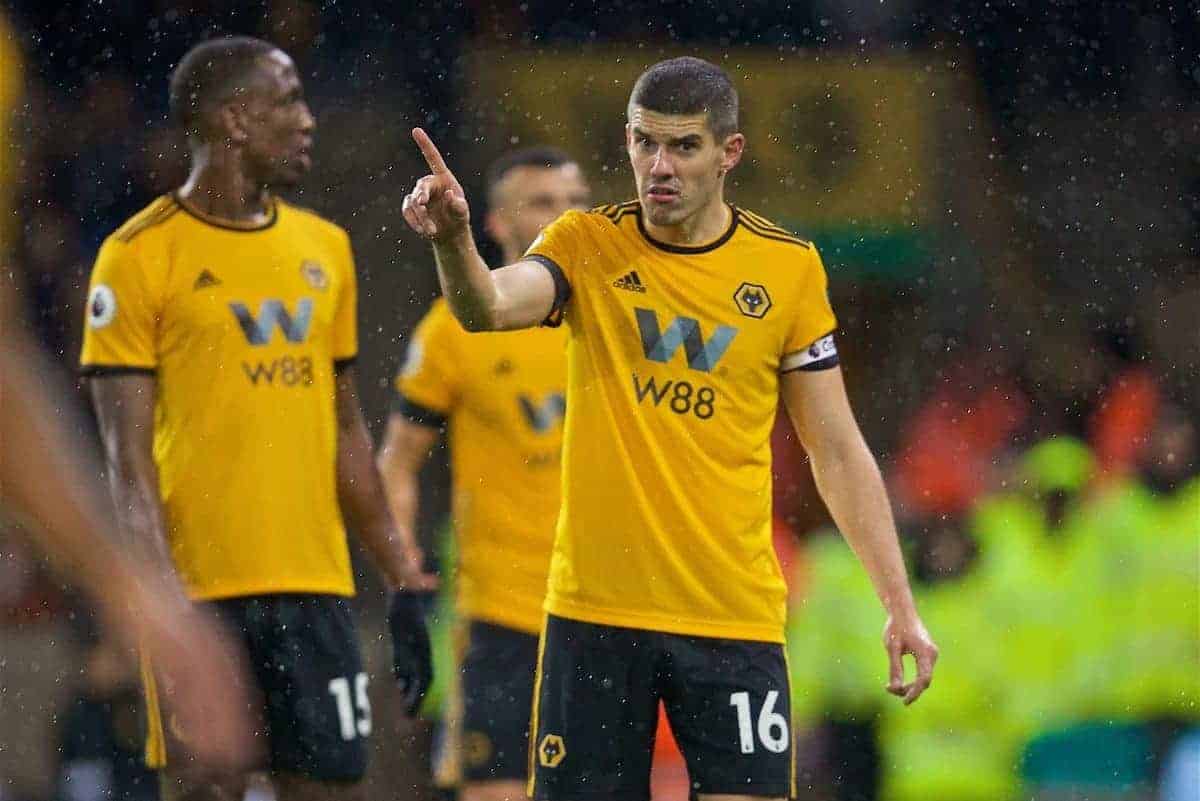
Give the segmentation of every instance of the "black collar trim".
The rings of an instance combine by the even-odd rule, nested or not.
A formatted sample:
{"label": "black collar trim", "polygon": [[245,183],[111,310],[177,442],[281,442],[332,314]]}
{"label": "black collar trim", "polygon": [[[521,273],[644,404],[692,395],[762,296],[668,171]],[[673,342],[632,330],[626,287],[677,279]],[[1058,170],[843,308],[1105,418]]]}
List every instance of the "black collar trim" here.
{"label": "black collar trim", "polygon": [[178,206],[191,216],[201,222],[221,229],[239,232],[255,232],[264,230],[274,226],[278,219],[278,201],[274,198],[270,199],[269,217],[264,223],[251,225],[238,223],[227,219],[207,214],[185,202],[178,192],[174,192],[171,196]]}
{"label": "black collar trim", "polygon": [[662,242],[653,238],[645,228],[641,204],[636,211],[638,229],[644,239],[655,248],[674,254],[689,255],[703,254],[717,249],[732,238],[740,222],[738,209],[730,204],[731,218],[729,226],[722,235],[715,240],[707,244],[696,246],[679,245]]}

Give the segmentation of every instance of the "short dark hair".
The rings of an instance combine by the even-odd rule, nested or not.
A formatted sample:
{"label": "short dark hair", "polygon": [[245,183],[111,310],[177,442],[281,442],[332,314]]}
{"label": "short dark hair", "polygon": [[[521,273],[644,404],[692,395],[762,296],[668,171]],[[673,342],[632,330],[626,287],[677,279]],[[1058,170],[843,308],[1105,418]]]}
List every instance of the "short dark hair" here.
{"label": "short dark hair", "polygon": [[703,113],[707,115],[709,128],[719,140],[739,130],[739,102],[737,93],[727,73],[716,65],[696,57],[680,57],[657,63],[641,74],[632,90],[627,111],[631,113],[635,105],[663,114],[689,115]]}
{"label": "short dark hair", "polygon": [[522,167],[531,167],[551,169],[575,163],[575,159],[561,149],[549,146],[534,146],[508,151],[490,164],[485,174],[485,189],[490,203],[495,204],[495,192],[502,181],[512,170]]}
{"label": "short dark hair", "polygon": [[190,136],[199,136],[201,116],[210,109],[226,100],[247,82],[259,60],[279,48],[267,41],[247,36],[212,38],[193,47],[186,53],[172,72],[169,85],[169,107],[172,118]]}

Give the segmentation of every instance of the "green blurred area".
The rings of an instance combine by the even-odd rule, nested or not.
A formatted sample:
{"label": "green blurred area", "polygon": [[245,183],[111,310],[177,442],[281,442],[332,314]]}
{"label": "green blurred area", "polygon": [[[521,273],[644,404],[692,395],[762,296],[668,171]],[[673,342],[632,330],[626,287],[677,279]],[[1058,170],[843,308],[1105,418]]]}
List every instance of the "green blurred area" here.
{"label": "green blurred area", "polygon": [[984,497],[967,518],[949,523],[975,548],[974,556],[953,573],[913,586],[919,610],[942,651],[931,688],[911,708],[884,694],[888,666],[880,638],[885,617],[857,558],[835,531],[818,536],[807,545],[806,588],[793,609],[788,642],[797,722],[846,721],[874,728],[883,755],[880,798],[884,801],[1011,801],[1057,790],[1086,791],[1096,798],[1131,798],[1156,780],[1155,731],[1200,723],[1200,478],[1169,493],[1156,493],[1132,478],[1085,485],[1080,476],[1082,446],[1052,440],[1030,450],[1022,485]]}
{"label": "green blurred area", "polygon": [[458,672],[458,617],[455,610],[457,550],[456,542],[451,525],[447,521],[441,525],[435,535],[436,550],[441,582],[429,615],[429,625],[434,661],[434,680],[420,711],[423,717],[434,719],[441,716],[452,682],[456,680]]}
{"label": "green blurred area", "polygon": [[929,273],[941,246],[934,232],[913,227],[878,225],[806,226],[799,221],[785,223],[790,230],[803,231],[816,245],[829,273],[831,282],[856,281],[869,281],[907,284]]}

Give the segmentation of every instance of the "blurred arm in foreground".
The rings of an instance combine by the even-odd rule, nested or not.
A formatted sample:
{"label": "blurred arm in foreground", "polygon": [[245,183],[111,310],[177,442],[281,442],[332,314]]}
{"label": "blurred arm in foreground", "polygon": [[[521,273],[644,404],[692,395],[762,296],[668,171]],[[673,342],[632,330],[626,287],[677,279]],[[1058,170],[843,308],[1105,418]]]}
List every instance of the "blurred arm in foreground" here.
{"label": "blurred arm in foreground", "polygon": [[49,391],[54,370],[21,328],[17,297],[10,274],[0,279],[0,327],[6,334],[0,341],[0,439],[5,445],[0,467],[0,502],[23,515],[28,535],[97,602],[102,616],[127,646],[147,649],[167,682],[166,702],[190,733],[189,743],[197,769],[220,771],[235,769],[254,754],[241,654],[210,617],[194,609],[180,593],[167,592],[162,575],[143,562],[136,561],[117,549],[111,515],[70,436],[72,412],[61,408],[68,393]]}

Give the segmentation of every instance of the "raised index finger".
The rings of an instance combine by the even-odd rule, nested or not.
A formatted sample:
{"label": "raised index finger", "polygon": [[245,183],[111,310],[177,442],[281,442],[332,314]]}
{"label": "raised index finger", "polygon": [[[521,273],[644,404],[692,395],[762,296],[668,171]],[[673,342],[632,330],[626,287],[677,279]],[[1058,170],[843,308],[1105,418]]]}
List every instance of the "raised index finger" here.
{"label": "raised index finger", "polygon": [[418,127],[413,129],[412,136],[422,153],[432,173],[436,175],[443,174],[450,174],[450,171],[438,149],[424,130]]}

